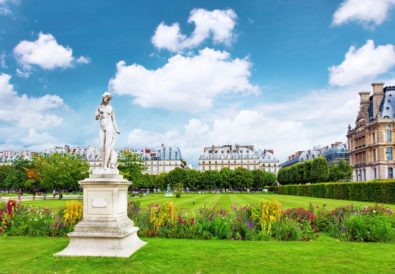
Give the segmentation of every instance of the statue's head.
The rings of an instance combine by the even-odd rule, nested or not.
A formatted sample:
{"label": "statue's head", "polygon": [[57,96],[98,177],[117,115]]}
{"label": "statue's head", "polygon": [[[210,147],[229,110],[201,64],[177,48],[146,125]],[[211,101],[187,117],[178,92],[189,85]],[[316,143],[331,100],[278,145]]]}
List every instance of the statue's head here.
{"label": "statue's head", "polygon": [[112,98],[112,97],[111,93],[110,93],[106,91],[106,92],[103,93],[102,98],[102,105],[103,103],[108,104]]}

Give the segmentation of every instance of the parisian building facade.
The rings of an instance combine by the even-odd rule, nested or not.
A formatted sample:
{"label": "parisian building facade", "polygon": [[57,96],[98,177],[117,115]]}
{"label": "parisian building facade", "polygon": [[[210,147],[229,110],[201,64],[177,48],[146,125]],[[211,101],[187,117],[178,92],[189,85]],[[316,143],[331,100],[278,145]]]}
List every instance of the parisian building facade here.
{"label": "parisian building facade", "polygon": [[368,91],[360,92],[360,108],[356,120],[355,127],[349,126],[347,135],[350,155],[350,163],[353,168],[353,181],[363,181],[375,179],[394,178],[394,159],[393,154],[394,144],[395,108],[395,86],[390,86],[384,87],[384,83],[372,83],[373,92],[372,94]]}
{"label": "parisian building facade", "polygon": [[[177,147],[168,147],[163,145],[158,149],[152,149],[148,148],[140,149],[123,149],[128,151],[139,154],[144,163],[145,167],[144,173],[155,175],[165,172],[169,172],[177,167],[184,168],[186,167],[186,162],[182,159],[181,150]],[[101,159],[100,150],[97,148],[92,146],[82,147],[71,147],[67,145],[65,147],[59,146],[44,150],[41,154],[48,155],[56,153],[77,155],[86,161],[87,161],[91,169],[97,167],[101,167]],[[31,160],[33,156],[41,153],[25,150],[27,151],[0,151],[0,165],[5,164],[9,165],[14,161],[19,158]],[[118,150],[118,154],[123,150]]]}
{"label": "parisian building facade", "polygon": [[312,149],[304,151],[298,151],[289,156],[287,160],[279,165],[282,167],[284,167],[308,160],[312,160],[319,157],[324,157],[329,164],[335,163],[341,160],[349,161],[349,156],[347,144],[340,142],[336,142],[328,146],[322,147],[316,147]]}
{"label": "parisian building facade", "polygon": [[179,147],[171,146],[166,146],[162,144],[159,149],[146,148],[142,149],[133,149],[132,152],[137,153],[141,156],[142,161],[143,160],[145,165],[145,169],[144,173],[153,175],[157,175],[161,173],[166,173],[171,171],[176,168],[186,168],[186,161],[183,160],[181,152]]}
{"label": "parisian building facade", "polygon": [[199,158],[199,171],[220,170],[224,168],[228,168],[233,170],[239,167],[245,168],[249,170],[263,170],[277,174],[279,167],[279,161],[274,155],[273,150],[255,150],[253,145],[228,145],[204,147],[203,153]]}

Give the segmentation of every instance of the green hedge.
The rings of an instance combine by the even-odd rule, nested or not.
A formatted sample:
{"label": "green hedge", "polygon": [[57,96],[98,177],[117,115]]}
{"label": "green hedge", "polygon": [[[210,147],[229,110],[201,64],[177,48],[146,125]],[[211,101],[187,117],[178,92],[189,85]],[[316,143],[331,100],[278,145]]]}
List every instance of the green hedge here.
{"label": "green hedge", "polygon": [[365,201],[383,203],[390,203],[395,204],[395,181],[385,182],[363,182],[341,183],[324,183],[300,185],[291,185],[270,187],[269,191],[275,192],[279,194],[290,195],[305,196],[336,199],[350,200]]}

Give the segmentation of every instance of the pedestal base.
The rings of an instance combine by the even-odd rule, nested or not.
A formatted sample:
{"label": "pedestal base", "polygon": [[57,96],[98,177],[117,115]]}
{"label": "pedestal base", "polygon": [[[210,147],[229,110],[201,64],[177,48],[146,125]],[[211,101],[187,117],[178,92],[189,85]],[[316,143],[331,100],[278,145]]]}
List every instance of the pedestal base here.
{"label": "pedestal base", "polygon": [[70,242],[66,249],[60,252],[55,254],[55,256],[91,256],[114,257],[128,257],[140,248],[147,243],[138,238],[137,231],[139,230],[127,216],[127,188],[131,183],[125,180],[119,174],[110,172],[100,173],[96,171],[91,174],[90,177],[80,182],[80,184],[83,189],[83,220],[75,226],[74,232],[69,233]]}
{"label": "pedestal base", "polygon": [[130,234],[125,236],[111,235],[99,232],[90,234],[78,233],[70,233],[69,238],[70,238],[70,242],[66,249],[60,252],[55,254],[55,256],[89,256],[112,257],[124,257],[126,258],[130,256],[147,243],[143,241],[142,242],[137,235],[138,228],[134,227]]}

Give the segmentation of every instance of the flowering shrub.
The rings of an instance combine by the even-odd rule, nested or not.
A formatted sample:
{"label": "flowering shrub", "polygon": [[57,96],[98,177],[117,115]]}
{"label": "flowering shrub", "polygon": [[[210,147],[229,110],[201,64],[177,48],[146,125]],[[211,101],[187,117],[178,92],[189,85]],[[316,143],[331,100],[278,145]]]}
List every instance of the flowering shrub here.
{"label": "flowering shrub", "polygon": [[395,240],[395,214],[390,209],[377,205],[373,207],[364,207],[360,208],[350,205],[352,206],[345,206],[337,208],[331,211],[321,211],[321,219],[325,220],[325,224],[322,220],[319,225],[322,232],[327,232],[330,236],[344,240],[357,241],[388,241]]}
{"label": "flowering shrub", "polygon": [[[282,211],[279,203],[275,201],[240,207],[233,204],[230,211],[223,209],[205,207],[194,210],[177,209],[174,203],[169,202],[162,205],[155,204],[142,208],[139,202],[131,201],[128,205],[128,215],[140,229],[138,233],[142,236],[153,237],[199,239],[267,240],[271,238],[279,240],[314,240],[318,235],[318,231],[325,232],[332,236],[343,240],[354,241],[395,241],[395,214],[390,210],[380,206],[359,208],[352,206],[340,207],[330,211],[326,207],[294,208]],[[54,236],[63,236],[73,230],[74,226],[82,217],[82,202],[68,202],[63,210],[59,210],[55,215],[50,209],[22,206],[14,201],[0,204],[0,234],[11,235]]]}
{"label": "flowering shrub", "polygon": [[255,224],[259,226],[263,234],[271,235],[271,231],[272,225],[275,222],[279,220],[282,214],[281,204],[277,201],[265,202],[262,201],[259,205],[258,207],[253,207],[252,212],[252,218],[255,223]]}
{"label": "flowering shrub", "polygon": [[54,215],[50,210],[46,208],[42,208],[26,206],[19,206],[21,207],[16,207],[16,209],[11,216],[9,220],[9,224],[4,231],[4,234],[11,236],[46,236],[50,235],[51,229],[52,224]]}
{"label": "flowering shrub", "polygon": [[12,223],[12,219],[17,209],[17,204],[15,200],[10,200],[6,203],[1,203],[0,206],[0,234],[4,233],[4,232]]}
{"label": "flowering shrub", "polygon": [[349,240],[353,241],[374,242],[383,242],[390,241],[395,239],[395,230],[392,226],[390,218],[388,215],[380,214],[377,216],[370,214],[364,214],[358,215],[351,216],[345,220],[345,226],[346,230],[345,237]]}
{"label": "flowering shrub", "polygon": [[71,202],[66,202],[65,207],[63,211],[63,220],[65,225],[74,225],[82,219],[82,217],[83,205],[81,201],[69,201]]}

